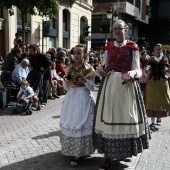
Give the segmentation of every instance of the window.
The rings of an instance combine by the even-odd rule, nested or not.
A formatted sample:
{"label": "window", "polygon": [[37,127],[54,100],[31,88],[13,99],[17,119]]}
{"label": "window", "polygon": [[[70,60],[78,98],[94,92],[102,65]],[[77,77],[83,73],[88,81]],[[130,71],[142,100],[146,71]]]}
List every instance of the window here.
{"label": "window", "polygon": [[51,29],[55,29],[55,19],[50,19],[50,27]]}
{"label": "window", "polygon": [[[22,18],[20,9],[17,8],[17,19],[18,21],[22,21]],[[25,17],[25,23],[27,23],[27,15],[23,16]]]}
{"label": "window", "polygon": [[56,38],[52,37],[51,37],[49,39],[49,47],[52,48],[52,47],[56,48]]}
{"label": "window", "polygon": [[104,19],[103,15],[93,15],[92,18],[92,33],[99,33],[100,32],[99,29],[103,23],[104,21]]}
{"label": "window", "polygon": [[63,31],[69,31],[67,30],[68,18],[68,12],[65,10],[63,10]]}
{"label": "window", "polygon": [[139,8],[139,11],[141,7],[141,3],[140,0],[136,0],[135,6],[138,8]]}

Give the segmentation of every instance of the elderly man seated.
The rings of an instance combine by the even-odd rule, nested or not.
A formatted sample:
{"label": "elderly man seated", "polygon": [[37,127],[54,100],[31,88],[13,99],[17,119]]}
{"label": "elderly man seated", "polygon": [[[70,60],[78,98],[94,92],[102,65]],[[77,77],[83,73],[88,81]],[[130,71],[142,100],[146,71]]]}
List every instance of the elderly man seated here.
{"label": "elderly man seated", "polygon": [[26,80],[27,77],[30,71],[29,66],[28,68],[29,64],[29,60],[27,59],[23,59],[20,64],[16,65],[16,66],[12,73],[12,81],[16,83],[18,85],[20,85],[21,81]]}

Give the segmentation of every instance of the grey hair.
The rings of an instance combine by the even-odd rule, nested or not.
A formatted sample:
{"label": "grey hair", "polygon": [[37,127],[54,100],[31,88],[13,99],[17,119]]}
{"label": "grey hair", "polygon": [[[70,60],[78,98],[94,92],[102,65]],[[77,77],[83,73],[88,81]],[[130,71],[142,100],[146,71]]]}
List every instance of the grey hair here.
{"label": "grey hair", "polygon": [[118,23],[117,22],[124,25],[126,29],[127,28],[128,29],[129,28],[125,21],[123,20],[118,20],[114,23]]}
{"label": "grey hair", "polygon": [[158,47],[162,48],[162,44],[158,43],[153,47],[156,48],[154,47]]}
{"label": "grey hair", "polygon": [[29,65],[29,60],[27,59],[23,59],[21,62],[21,64]]}

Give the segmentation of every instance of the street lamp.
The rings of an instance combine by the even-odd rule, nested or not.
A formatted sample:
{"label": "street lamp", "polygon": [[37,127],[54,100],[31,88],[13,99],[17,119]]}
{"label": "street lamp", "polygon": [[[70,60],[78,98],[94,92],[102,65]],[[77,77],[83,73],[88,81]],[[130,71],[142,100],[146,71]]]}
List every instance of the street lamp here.
{"label": "street lamp", "polygon": [[116,10],[113,14],[114,8],[113,10],[113,6],[112,4],[112,8],[110,8],[106,13],[107,15],[107,19],[110,20],[111,30],[111,39],[113,39],[113,31],[112,26],[113,28],[113,23],[118,20],[118,16],[119,16],[117,11]]}

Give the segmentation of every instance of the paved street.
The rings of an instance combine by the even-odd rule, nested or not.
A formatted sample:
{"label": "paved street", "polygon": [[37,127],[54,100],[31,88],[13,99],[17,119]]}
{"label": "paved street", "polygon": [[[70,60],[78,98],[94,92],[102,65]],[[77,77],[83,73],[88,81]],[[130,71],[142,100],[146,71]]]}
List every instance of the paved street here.
{"label": "paved street", "polygon": [[[103,156],[96,153],[90,156],[83,159],[80,165],[76,168],[72,168],[70,165],[71,158],[66,157],[61,155],[60,152],[61,145],[60,142],[59,131],[60,109],[62,104],[63,99],[49,100],[47,106],[43,107],[41,111],[34,111],[31,116],[17,115],[11,115],[11,108],[4,108],[0,110],[0,170],[67,170],[98,170],[100,166],[104,160]],[[170,134],[170,128],[169,121],[170,123],[170,118],[163,119],[163,124],[159,132],[155,133],[152,138],[150,150],[145,151],[141,156],[135,157],[132,158],[120,163],[114,162],[113,167],[114,170],[134,170],[136,166],[136,170],[143,170],[144,168],[148,170],[154,169],[161,170],[170,170],[170,161],[169,163],[170,155]]]}

